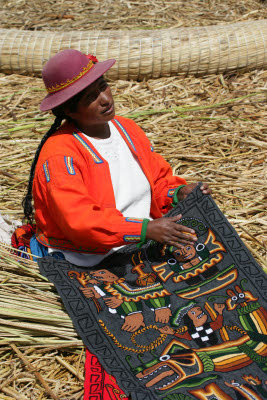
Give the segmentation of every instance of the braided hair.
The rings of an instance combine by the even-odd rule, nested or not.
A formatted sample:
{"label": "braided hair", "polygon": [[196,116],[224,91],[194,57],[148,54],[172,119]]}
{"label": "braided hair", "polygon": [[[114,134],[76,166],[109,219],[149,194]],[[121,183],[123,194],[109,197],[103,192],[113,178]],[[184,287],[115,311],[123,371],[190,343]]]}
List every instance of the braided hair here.
{"label": "braided hair", "polygon": [[33,215],[32,194],[32,188],[36,165],[39,157],[39,155],[44,144],[50,136],[52,136],[60,126],[64,118],[62,117],[56,117],[53,124],[52,125],[48,131],[43,137],[36,151],[31,167],[26,195],[22,202],[22,205],[24,209],[24,214],[25,218],[29,220],[30,223],[32,223]]}
{"label": "braided hair", "polygon": [[22,204],[24,211],[24,216],[31,224],[33,221],[33,210],[32,199],[33,201],[32,193],[33,181],[37,162],[41,151],[43,146],[48,139],[54,134],[61,125],[63,120],[66,120],[70,122],[75,123],[75,122],[72,118],[65,114],[65,110],[70,110],[68,111],[74,112],[77,110],[77,106],[79,101],[83,95],[86,89],[86,88],[80,92],[70,99],[63,104],[51,110],[56,118],[50,128],[47,132],[43,137],[37,149],[31,166],[26,196],[23,198]]}

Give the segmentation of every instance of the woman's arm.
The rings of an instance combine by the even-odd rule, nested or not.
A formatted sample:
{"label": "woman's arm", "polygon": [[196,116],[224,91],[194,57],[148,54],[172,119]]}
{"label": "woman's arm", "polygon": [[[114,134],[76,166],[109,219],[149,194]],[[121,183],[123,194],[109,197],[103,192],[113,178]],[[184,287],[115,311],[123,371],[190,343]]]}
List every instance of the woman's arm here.
{"label": "woman's arm", "polygon": [[97,203],[93,187],[87,187],[84,182],[82,171],[82,166],[77,164],[73,158],[73,168],[76,174],[70,175],[68,172],[64,163],[64,157],[60,155],[49,158],[50,179],[48,182],[41,167],[36,175],[34,183],[34,194],[36,213],[35,215],[37,224],[42,231],[55,231],[61,234],[61,238],[69,240],[77,247],[87,248],[94,253],[98,247],[104,248],[103,252],[108,251],[114,247],[140,241],[143,219],[125,218],[120,211],[113,207],[107,207]]}

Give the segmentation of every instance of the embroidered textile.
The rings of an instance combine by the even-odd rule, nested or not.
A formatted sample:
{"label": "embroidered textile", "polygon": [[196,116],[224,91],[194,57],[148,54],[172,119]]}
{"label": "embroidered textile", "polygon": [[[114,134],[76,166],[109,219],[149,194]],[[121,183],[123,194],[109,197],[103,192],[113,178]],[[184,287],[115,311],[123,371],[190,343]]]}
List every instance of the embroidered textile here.
{"label": "embroidered textile", "polygon": [[116,378],[119,385],[134,400],[234,400],[239,399],[258,400],[266,398],[267,346],[266,276],[251,255],[233,228],[218,208],[211,197],[203,195],[198,186],[188,197],[169,213],[170,216],[182,214],[181,224],[194,228],[198,239],[196,245],[184,246],[183,250],[161,245],[151,241],[139,249],[134,244],[120,250],[92,269],[77,268],[65,261],[56,261],[46,257],[39,261],[40,272],[54,282],[80,336],[92,353],[96,355],[105,369]]}

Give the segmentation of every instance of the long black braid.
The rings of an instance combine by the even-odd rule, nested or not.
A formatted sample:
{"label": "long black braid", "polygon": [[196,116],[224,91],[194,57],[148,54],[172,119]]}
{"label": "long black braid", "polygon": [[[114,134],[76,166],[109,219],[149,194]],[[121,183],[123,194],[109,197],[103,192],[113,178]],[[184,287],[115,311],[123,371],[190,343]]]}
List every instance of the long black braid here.
{"label": "long black braid", "polygon": [[32,194],[32,188],[36,165],[39,157],[39,155],[44,144],[50,136],[52,136],[60,126],[64,118],[63,116],[59,117],[57,116],[54,121],[54,122],[51,127],[48,131],[43,137],[36,151],[31,167],[28,184],[27,193],[25,197],[22,202],[22,205],[24,209],[24,215],[27,220],[31,223],[33,222],[33,215]]}
{"label": "long black braid", "polygon": [[32,199],[33,201],[32,192],[33,182],[35,171],[36,165],[41,151],[43,146],[48,139],[48,138],[52,136],[61,125],[62,121],[65,119],[71,122],[76,122],[65,114],[65,110],[68,110],[74,112],[76,111],[78,102],[83,95],[86,89],[83,90],[62,105],[52,110],[52,112],[56,117],[53,123],[47,133],[43,137],[36,151],[31,167],[26,195],[22,202],[22,204],[24,211],[24,215],[27,220],[31,223],[33,222],[33,210]]}

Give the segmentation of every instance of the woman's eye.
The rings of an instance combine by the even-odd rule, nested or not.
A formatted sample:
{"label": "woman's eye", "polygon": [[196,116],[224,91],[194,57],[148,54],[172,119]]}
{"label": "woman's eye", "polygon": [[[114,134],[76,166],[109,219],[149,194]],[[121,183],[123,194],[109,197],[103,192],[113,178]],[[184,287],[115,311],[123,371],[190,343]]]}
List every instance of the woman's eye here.
{"label": "woman's eye", "polygon": [[95,93],[93,94],[92,94],[86,99],[90,102],[91,102],[95,100],[96,100],[97,96],[97,94]]}
{"label": "woman's eye", "polygon": [[235,297],[234,295],[232,298],[232,301],[236,301],[237,299],[236,295]]}

